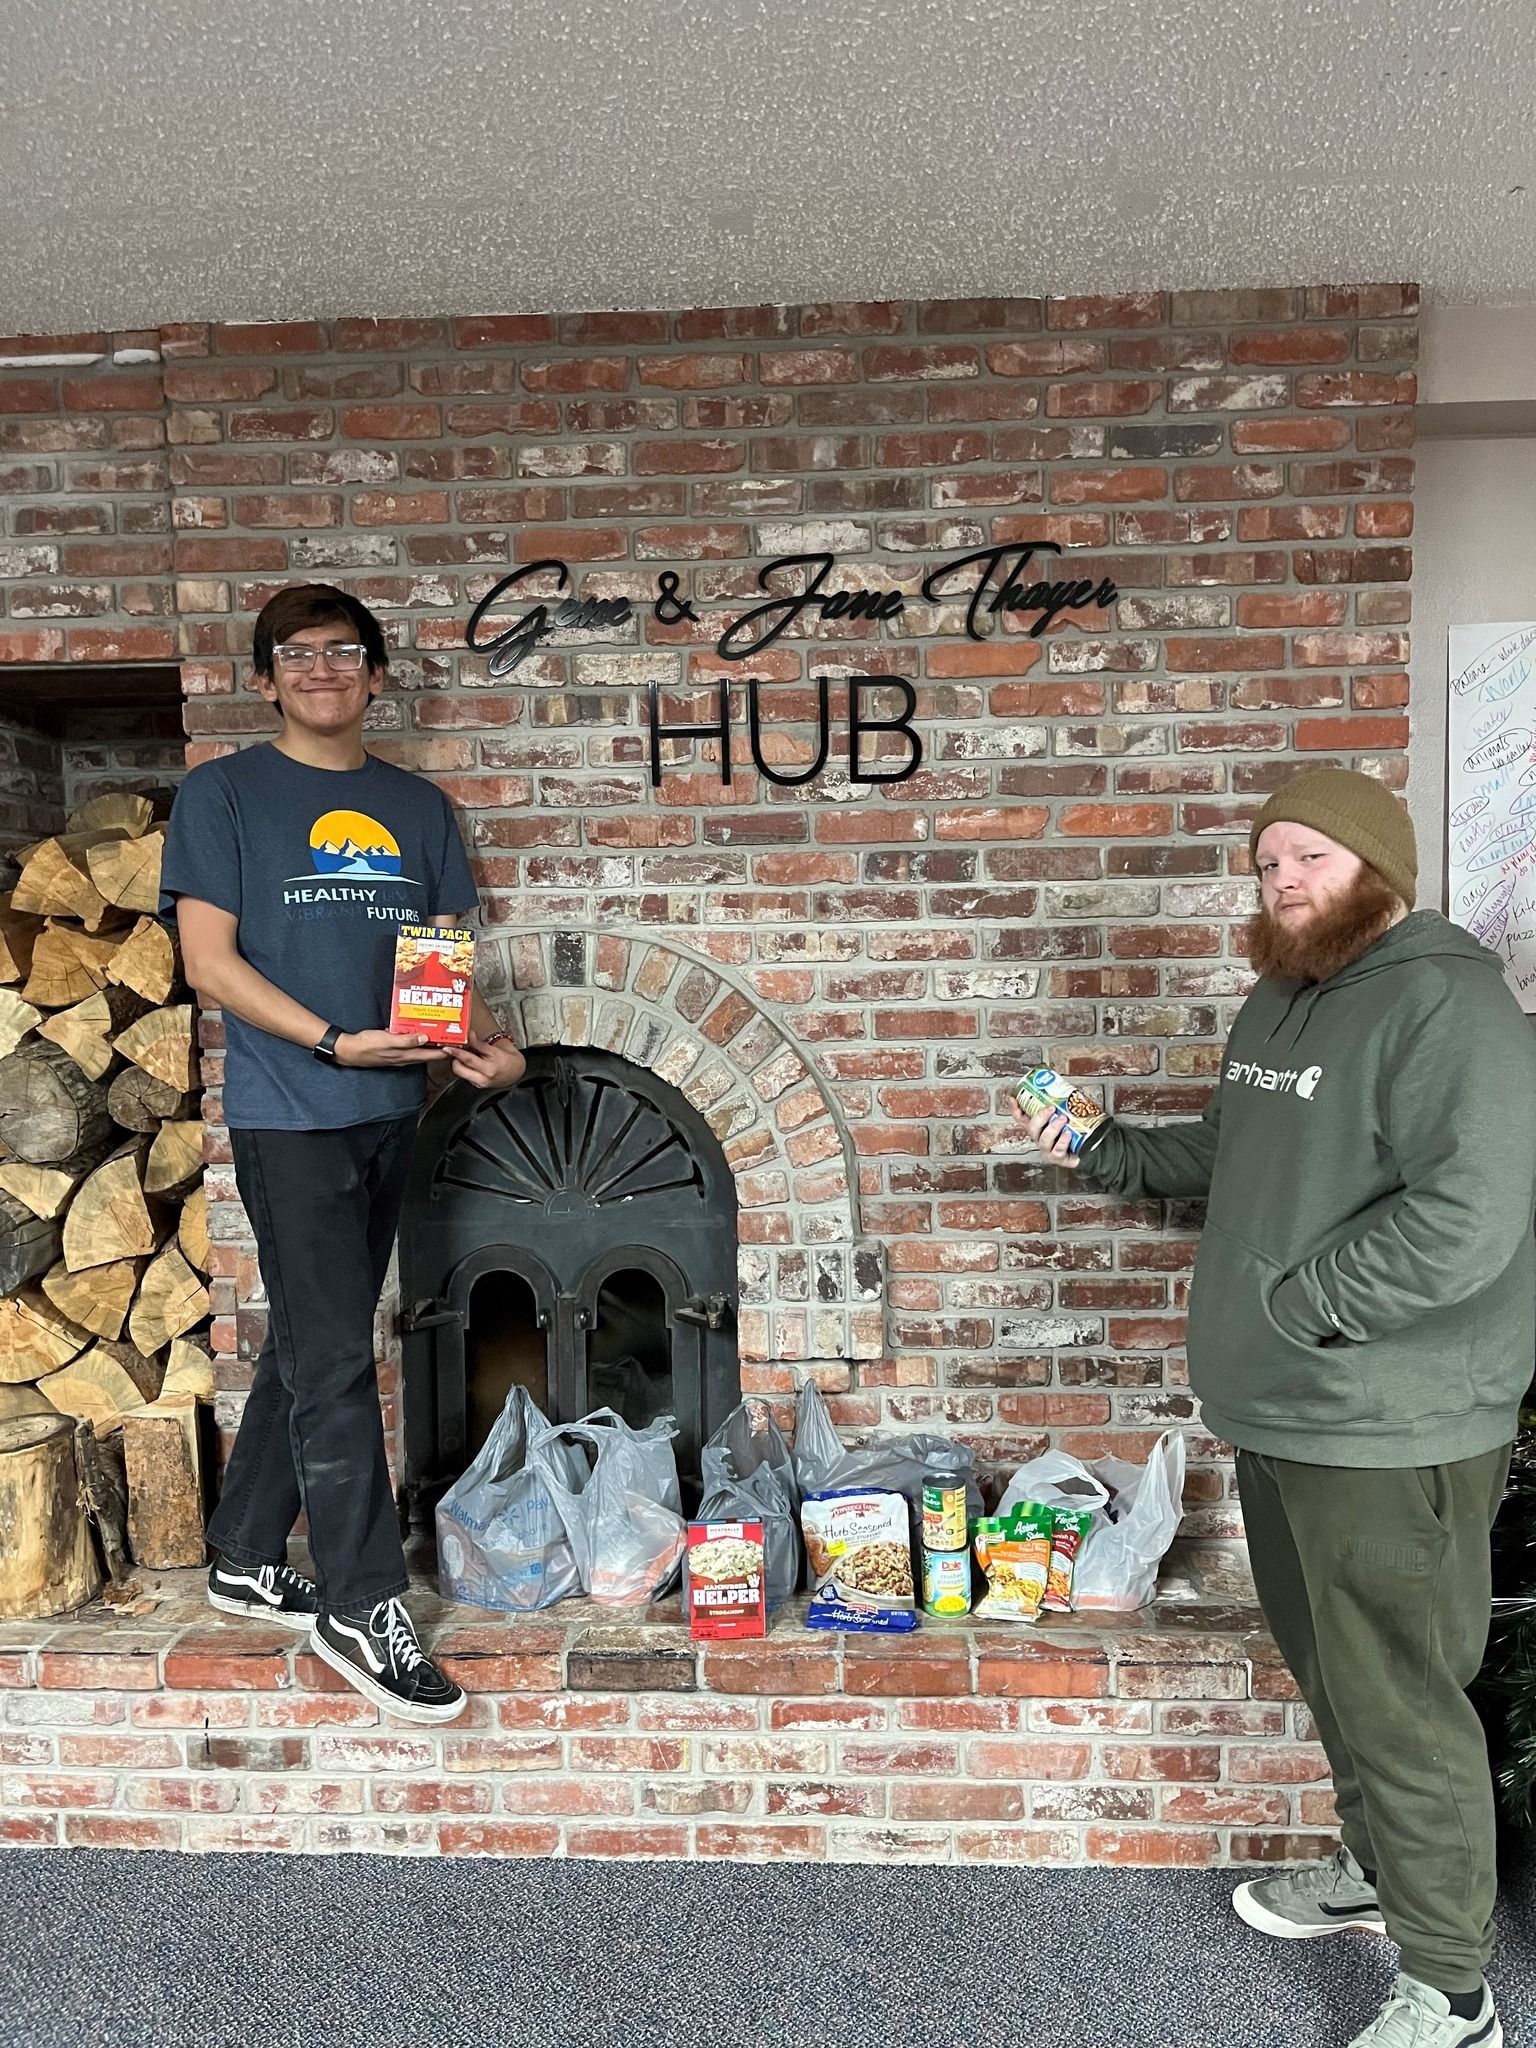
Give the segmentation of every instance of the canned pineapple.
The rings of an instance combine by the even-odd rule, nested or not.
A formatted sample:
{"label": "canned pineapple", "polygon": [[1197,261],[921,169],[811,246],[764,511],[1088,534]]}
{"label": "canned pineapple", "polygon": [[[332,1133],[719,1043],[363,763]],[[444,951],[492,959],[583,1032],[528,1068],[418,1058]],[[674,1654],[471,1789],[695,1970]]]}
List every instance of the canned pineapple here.
{"label": "canned pineapple", "polygon": [[923,1605],[926,1612],[934,1616],[959,1615],[969,1611],[971,1590],[971,1556],[968,1548],[950,1552],[940,1552],[924,1549],[922,1557]]}

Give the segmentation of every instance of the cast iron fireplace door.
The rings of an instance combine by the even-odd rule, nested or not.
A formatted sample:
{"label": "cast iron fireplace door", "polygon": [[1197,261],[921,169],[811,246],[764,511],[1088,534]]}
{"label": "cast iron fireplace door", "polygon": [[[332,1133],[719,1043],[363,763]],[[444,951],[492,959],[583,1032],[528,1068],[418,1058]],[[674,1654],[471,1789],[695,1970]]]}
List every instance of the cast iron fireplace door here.
{"label": "cast iron fireplace door", "polygon": [[400,1252],[405,1358],[403,1387],[406,1491],[413,1499],[436,1494],[462,1470],[469,1457],[467,1337],[476,1335],[475,1284],[489,1274],[512,1273],[525,1284],[533,1324],[542,1332],[548,1362],[543,1389],[530,1389],[552,1420],[573,1421],[590,1407],[594,1379],[607,1397],[623,1377],[614,1336],[650,1317],[651,1342],[670,1369],[680,1471],[697,1473],[699,1448],[740,1397],[735,1335],[737,1212],[734,1178],[711,1128],[676,1089],[612,1054],[584,1049],[539,1048],[529,1054],[526,1078],[514,1088],[483,1093],[455,1083],[424,1116],[402,1219]]}

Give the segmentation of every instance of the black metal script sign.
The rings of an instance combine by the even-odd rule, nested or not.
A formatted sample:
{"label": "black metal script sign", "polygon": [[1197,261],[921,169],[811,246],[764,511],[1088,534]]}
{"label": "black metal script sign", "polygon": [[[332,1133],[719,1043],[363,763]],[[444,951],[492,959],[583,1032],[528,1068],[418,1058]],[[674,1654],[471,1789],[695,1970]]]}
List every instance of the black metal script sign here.
{"label": "black metal script sign", "polygon": [[[1119,592],[1109,577],[1050,578],[1034,573],[1034,560],[1063,552],[1056,542],[979,549],[935,566],[922,580],[921,599],[932,604],[966,603],[965,631],[973,641],[986,639],[982,624],[1010,613],[1036,615],[1027,632],[1038,638],[1066,611],[1111,606]],[[771,646],[794,626],[847,619],[883,623],[901,617],[907,603],[903,592],[888,588],[826,589],[836,558],[828,551],[778,557],[761,568],[756,581],[764,599],[727,625],[715,645],[719,658],[743,662]],[[501,578],[474,607],[465,632],[469,649],[489,655],[488,672],[497,680],[514,673],[523,660],[559,631],[605,632],[626,627],[635,616],[631,599],[562,599],[553,605],[540,602],[486,639],[479,636],[490,612],[526,579],[553,572],[558,592],[567,588],[566,563],[544,558]],[[904,678],[865,674],[848,678],[847,722],[850,780],[867,783],[902,780],[915,773],[923,758],[921,738],[912,723],[916,694]],[[662,724],[660,684],[647,683],[651,782],[660,785],[663,738],[710,738],[721,742],[721,783],[732,781],[729,682],[718,684],[718,717],[705,724]],[[813,764],[791,774],[773,768],[763,757],[760,679],[746,679],[749,741],[754,764],[766,778],[784,787],[805,784],[822,771],[831,745],[829,681],[818,679],[819,740]],[[680,595],[678,571],[659,572],[652,614],[664,626],[698,620],[691,602]],[[878,732],[902,733],[908,755],[898,768],[878,770],[865,765],[860,748],[863,736]],[[895,718],[867,715],[864,696],[874,687],[897,691],[904,707]]]}

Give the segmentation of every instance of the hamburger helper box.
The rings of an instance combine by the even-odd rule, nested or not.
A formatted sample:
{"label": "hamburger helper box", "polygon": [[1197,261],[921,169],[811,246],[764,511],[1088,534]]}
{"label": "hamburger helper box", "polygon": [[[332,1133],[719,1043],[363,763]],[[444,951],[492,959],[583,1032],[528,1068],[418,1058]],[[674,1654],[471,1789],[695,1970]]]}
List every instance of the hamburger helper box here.
{"label": "hamburger helper box", "polygon": [[474,933],[468,929],[402,923],[397,936],[389,1031],[399,1035],[419,1035],[436,1044],[461,1045],[468,1042],[474,980]]}
{"label": "hamburger helper box", "polygon": [[697,1521],[688,1523],[684,1579],[684,1612],[694,1639],[762,1637],[767,1633],[764,1563],[764,1525],[760,1522]]}

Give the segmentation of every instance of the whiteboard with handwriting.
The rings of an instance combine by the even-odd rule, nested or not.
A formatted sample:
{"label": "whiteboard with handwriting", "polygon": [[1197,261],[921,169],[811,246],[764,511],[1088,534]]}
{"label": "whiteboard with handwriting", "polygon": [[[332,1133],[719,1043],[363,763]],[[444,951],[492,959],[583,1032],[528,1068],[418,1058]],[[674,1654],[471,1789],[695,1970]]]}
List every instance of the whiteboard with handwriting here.
{"label": "whiteboard with handwriting", "polygon": [[1500,956],[1510,985],[1526,1013],[1536,1013],[1536,622],[1450,626],[1448,829],[1449,915]]}

